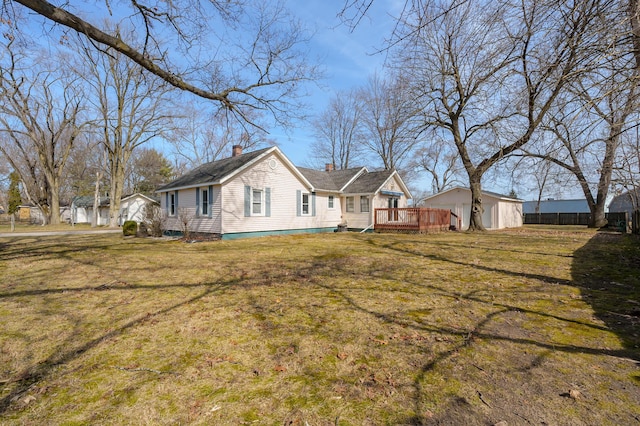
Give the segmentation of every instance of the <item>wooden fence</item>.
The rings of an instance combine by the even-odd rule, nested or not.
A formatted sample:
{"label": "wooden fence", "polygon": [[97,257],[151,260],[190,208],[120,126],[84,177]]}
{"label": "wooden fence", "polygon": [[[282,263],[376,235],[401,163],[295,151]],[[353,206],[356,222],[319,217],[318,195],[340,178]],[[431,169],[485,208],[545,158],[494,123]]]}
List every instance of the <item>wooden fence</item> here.
{"label": "wooden fence", "polygon": [[450,210],[442,209],[414,208],[376,208],[374,218],[374,231],[416,232],[421,233],[450,230],[452,226],[460,228],[457,217],[453,218],[456,223],[451,224],[453,214]]}
{"label": "wooden fence", "polygon": [[[525,213],[523,216],[523,223],[526,224],[564,225],[589,225],[591,218],[591,213]],[[610,227],[620,226],[619,223],[627,223],[628,220],[626,212],[613,212],[604,214],[607,219]]]}

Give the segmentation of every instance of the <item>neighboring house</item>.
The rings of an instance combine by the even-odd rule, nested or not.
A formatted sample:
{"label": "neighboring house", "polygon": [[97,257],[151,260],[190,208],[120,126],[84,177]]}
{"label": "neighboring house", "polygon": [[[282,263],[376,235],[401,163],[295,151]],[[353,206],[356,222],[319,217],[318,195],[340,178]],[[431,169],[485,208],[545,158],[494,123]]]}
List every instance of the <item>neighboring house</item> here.
{"label": "neighboring house", "polygon": [[43,214],[39,207],[32,204],[24,204],[18,206],[18,221],[27,221],[33,223],[42,223],[44,218]]}
{"label": "neighboring house", "polygon": [[523,214],[546,213],[590,213],[589,205],[586,199],[576,199],[562,200],[549,199],[545,200],[541,200],[538,204],[538,201],[525,201],[523,204]]}
{"label": "neighboring house", "polygon": [[122,226],[123,223],[128,220],[134,221],[139,223],[143,222],[145,214],[144,209],[146,205],[155,205],[159,207],[160,203],[159,199],[150,197],[139,193],[121,197],[120,210],[118,220],[118,225]]}
{"label": "neighboring house", "polygon": [[640,188],[637,189],[630,191],[625,192],[619,195],[614,197],[609,205],[608,211],[613,213],[614,212],[627,212],[630,219],[634,211],[640,209]]}
{"label": "neighboring house", "polygon": [[[490,229],[498,229],[516,227],[522,226],[522,207],[523,201],[508,196],[486,191],[482,191],[482,204],[484,211],[482,215],[482,221],[485,228]],[[446,209],[451,211],[458,216],[461,221],[463,230],[468,229],[471,210],[471,193],[470,189],[461,187],[455,187],[426,198],[423,203],[428,208]]]}
{"label": "neighboring house", "polygon": [[[70,220],[74,223],[92,223],[92,220],[94,208],[94,196],[79,196],[72,199]],[[100,197],[98,205],[98,220],[96,224],[98,226],[105,226],[109,225],[109,206],[110,201],[108,197]]]}
{"label": "neighboring house", "polygon": [[[146,204],[160,205],[159,200],[153,198],[139,193],[128,195],[121,198],[120,211],[117,219],[117,223],[120,227],[125,221],[130,220],[141,222],[143,221],[143,209]],[[80,196],[73,199],[71,209],[71,213],[74,223],[91,223],[93,214],[94,196]],[[107,197],[100,197],[98,209],[98,226],[104,226],[109,225],[109,217],[110,199]]]}
{"label": "neighboring house", "polygon": [[165,230],[181,232],[186,223],[191,232],[214,234],[226,239],[265,235],[311,232],[333,232],[341,223],[351,229],[366,229],[372,226],[375,207],[406,207],[411,195],[406,186],[396,171],[370,172],[364,167],[344,170],[333,170],[329,166],[323,171],[297,167],[276,147],[267,148],[243,154],[241,147],[235,145],[231,157],[205,164],[199,167],[157,190],[161,199],[161,207],[167,216]]}

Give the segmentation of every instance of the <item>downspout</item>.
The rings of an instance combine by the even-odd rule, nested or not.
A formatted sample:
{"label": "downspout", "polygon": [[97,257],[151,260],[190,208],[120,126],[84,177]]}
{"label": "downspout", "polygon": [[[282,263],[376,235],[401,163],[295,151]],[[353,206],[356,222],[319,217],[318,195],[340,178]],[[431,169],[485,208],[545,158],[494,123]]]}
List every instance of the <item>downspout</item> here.
{"label": "downspout", "polygon": [[371,224],[359,232],[362,233],[363,233],[372,228],[373,228],[374,224],[373,223]]}

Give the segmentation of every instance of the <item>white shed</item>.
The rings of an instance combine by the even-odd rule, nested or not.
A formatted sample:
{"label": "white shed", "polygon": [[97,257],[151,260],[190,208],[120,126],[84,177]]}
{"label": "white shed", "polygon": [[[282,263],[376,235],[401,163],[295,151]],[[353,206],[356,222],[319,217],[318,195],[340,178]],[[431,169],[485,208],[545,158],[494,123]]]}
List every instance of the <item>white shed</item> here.
{"label": "white shed", "polygon": [[120,211],[118,217],[118,225],[122,226],[124,222],[128,220],[140,223],[144,221],[145,206],[152,205],[160,206],[160,201],[140,193],[136,193],[121,198]]}
{"label": "white shed", "polygon": [[[484,211],[482,217],[484,227],[488,229],[499,229],[523,226],[523,200],[513,198],[508,196],[486,191],[482,191],[482,203]],[[424,200],[425,207],[451,210],[455,214],[461,219],[463,230],[468,229],[471,210],[471,193],[470,189],[461,187],[456,187],[428,197]]]}

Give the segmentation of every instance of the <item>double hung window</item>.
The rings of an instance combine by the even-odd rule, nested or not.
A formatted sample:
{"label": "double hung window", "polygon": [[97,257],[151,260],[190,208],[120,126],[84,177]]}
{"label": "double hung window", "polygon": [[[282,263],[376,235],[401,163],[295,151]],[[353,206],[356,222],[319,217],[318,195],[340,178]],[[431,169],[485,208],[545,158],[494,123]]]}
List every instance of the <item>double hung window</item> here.
{"label": "double hung window", "polygon": [[170,193],[169,196],[169,207],[168,205],[169,215],[171,216],[175,216],[176,214],[176,194],[174,193]]}
{"label": "double hung window", "polygon": [[252,188],[252,209],[251,211],[253,216],[258,216],[264,214],[263,203],[263,190],[254,188]]}
{"label": "double hung window", "polygon": [[208,215],[209,213],[209,192],[207,189],[203,189],[201,195],[201,214],[204,215]]}
{"label": "double hung window", "polygon": [[354,205],[355,205],[353,196],[349,196],[351,197],[346,197],[346,212],[354,212]]}
{"label": "double hung window", "polygon": [[369,202],[369,198],[365,196],[361,196],[360,199],[360,212],[368,212],[370,211]]}

